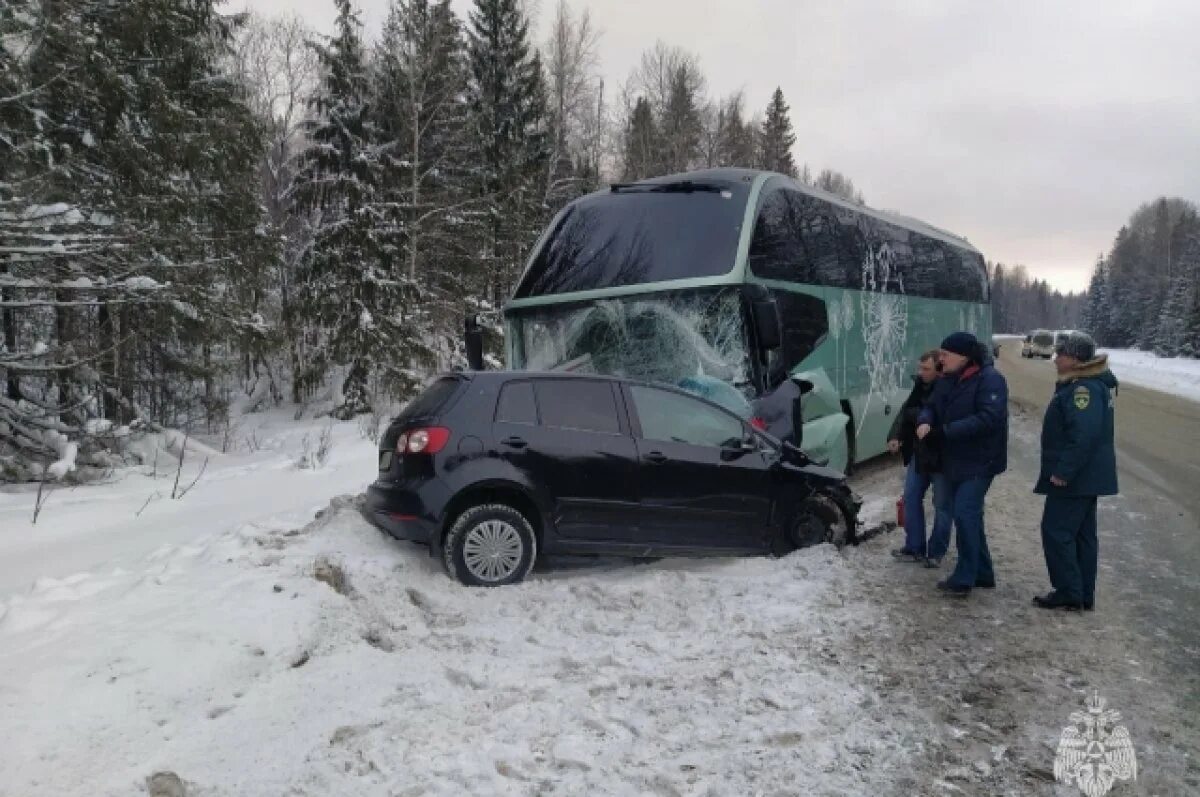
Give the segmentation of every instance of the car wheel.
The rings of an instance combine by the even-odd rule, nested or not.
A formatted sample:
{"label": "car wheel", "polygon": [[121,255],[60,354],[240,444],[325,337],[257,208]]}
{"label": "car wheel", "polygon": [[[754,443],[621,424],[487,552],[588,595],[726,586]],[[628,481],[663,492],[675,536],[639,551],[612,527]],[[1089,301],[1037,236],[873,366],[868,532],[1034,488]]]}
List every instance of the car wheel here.
{"label": "car wheel", "polygon": [[789,542],[795,548],[802,548],[823,543],[831,543],[839,547],[854,541],[854,532],[853,525],[842,506],[830,496],[816,493],[806,499],[798,506],[789,526]]}
{"label": "car wheel", "polygon": [[519,511],[505,504],[483,504],[466,509],[454,522],[443,545],[443,558],[447,571],[460,582],[469,586],[501,586],[522,582],[533,568],[537,554],[536,538],[529,520]]}

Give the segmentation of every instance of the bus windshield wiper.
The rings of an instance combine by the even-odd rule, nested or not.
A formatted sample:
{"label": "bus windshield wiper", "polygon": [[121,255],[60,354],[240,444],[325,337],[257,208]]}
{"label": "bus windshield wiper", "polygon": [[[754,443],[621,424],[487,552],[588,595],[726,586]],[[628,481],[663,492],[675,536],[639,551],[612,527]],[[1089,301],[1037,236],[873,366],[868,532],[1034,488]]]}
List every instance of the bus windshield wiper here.
{"label": "bus windshield wiper", "polygon": [[720,184],[686,180],[677,182],[657,183],[615,183],[610,186],[610,192],[614,193],[629,192],[671,193],[692,193],[697,192],[720,193],[727,191],[727,187]]}

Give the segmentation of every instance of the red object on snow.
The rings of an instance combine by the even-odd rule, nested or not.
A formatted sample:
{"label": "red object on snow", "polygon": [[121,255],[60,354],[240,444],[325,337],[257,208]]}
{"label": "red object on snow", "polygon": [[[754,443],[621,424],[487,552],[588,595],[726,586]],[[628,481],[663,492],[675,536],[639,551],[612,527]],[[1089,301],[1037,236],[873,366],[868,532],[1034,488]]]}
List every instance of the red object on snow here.
{"label": "red object on snow", "polygon": [[896,519],[897,525],[903,527],[905,523],[905,506],[903,497],[902,497],[896,501]]}

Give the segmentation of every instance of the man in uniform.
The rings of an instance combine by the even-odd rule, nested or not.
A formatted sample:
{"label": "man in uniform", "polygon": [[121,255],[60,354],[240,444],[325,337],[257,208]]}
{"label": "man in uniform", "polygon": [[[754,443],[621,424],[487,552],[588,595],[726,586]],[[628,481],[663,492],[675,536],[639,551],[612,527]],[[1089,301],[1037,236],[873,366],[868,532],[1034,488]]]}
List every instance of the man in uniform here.
{"label": "man in uniform", "polygon": [[1057,386],[1045,414],[1041,439],[1041,469],[1035,492],[1046,496],[1041,529],[1044,552],[1053,592],[1033,599],[1036,606],[1048,609],[1089,610],[1093,608],[1098,555],[1097,522],[1097,497],[1118,493],[1114,441],[1114,400],[1118,383],[1107,365],[1107,355],[1096,355],[1095,343],[1088,335],[1075,332],[1060,342],[1056,349]]}

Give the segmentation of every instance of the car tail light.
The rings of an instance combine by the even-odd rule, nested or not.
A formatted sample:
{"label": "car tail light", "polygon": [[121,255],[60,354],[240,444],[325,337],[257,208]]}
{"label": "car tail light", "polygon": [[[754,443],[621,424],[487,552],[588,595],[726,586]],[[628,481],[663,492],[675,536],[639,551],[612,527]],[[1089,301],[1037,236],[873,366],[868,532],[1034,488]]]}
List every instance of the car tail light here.
{"label": "car tail light", "polygon": [[396,451],[400,454],[434,454],[439,452],[446,446],[451,434],[449,429],[442,427],[426,427],[407,431],[398,438],[396,445]]}
{"label": "car tail light", "polygon": [[760,431],[767,431],[767,424],[763,419],[758,417],[753,417],[750,422],[752,427]]}

